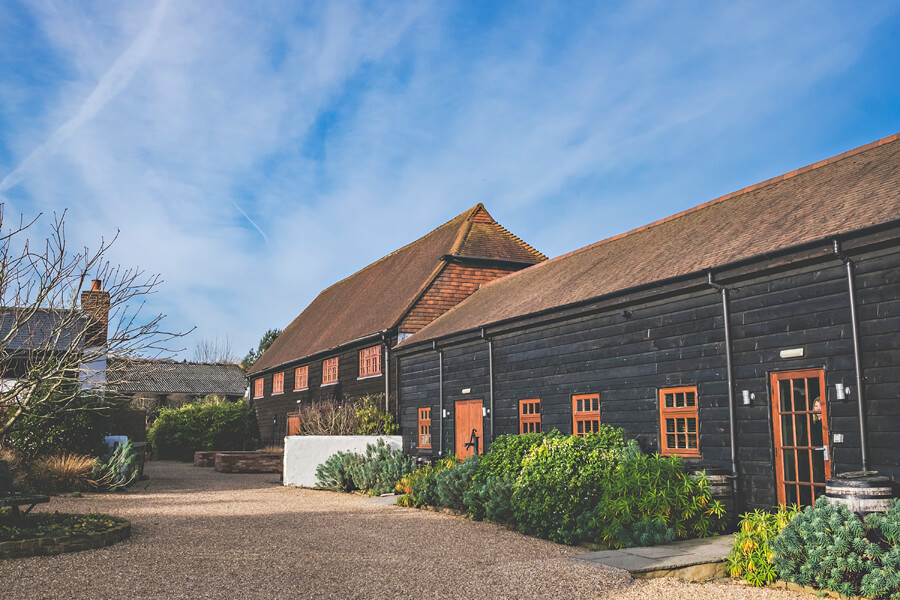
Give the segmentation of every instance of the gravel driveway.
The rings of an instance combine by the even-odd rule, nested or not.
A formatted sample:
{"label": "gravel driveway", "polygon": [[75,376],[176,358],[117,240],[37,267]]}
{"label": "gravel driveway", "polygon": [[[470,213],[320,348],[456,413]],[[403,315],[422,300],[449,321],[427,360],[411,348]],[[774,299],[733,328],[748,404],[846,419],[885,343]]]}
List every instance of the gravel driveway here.
{"label": "gravel driveway", "polygon": [[478,523],[446,514],[381,505],[360,496],[286,488],[276,484],[274,475],[227,475],[181,463],[153,462],[146,465],[150,479],[121,494],[91,494],[81,498],[55,497],[45,510],[68,512],[104,512],[132,520],[132,538],[108,548],[54,556],[0,561],[0,598],[94,599],[135,598],[237,598],[241,599],[322,598],[679,598],[699,600],[706,598],[809,598],[783,591],[750,589],[734,584],[691,584],[669,580],[632,583],[627,573],[610,568],[572,562],[569,557],[583,551],[527,537],[489,523]]}

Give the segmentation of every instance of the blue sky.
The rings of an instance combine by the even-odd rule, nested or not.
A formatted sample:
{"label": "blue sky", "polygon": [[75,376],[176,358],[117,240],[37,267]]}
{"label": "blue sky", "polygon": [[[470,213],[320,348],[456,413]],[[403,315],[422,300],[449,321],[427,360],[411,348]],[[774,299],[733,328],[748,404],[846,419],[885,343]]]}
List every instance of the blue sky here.
{"label": "blue sky", "polygon": [[7,215],[67,210],[70,243],[92,246],[122,230],[110,256],[114,262],[159,273],[165,281],[148,308],[166,314],[169,329],[198,328],[184,341],[186,358],[200,339],[227,338],[241,355],[270,327],[284,327],[324,288],[482,201],[504,226],[552,257],[790,170],[900,131],[900,4],[893,2],[355,2],[76,2],[0,2],[0,193]]}

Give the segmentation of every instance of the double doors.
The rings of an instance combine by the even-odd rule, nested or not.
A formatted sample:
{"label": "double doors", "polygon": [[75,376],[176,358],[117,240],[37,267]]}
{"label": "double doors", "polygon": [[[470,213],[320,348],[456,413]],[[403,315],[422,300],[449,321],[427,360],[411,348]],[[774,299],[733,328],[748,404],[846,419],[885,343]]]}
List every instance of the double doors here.
{"label": "double doors", "polygon": [[778,501],[782,504],[812,505],[815,499],[824,493],[827,478],[831,476],[831,467],[824,376],[824,371],[820,369],[774,373],[771,375]]}

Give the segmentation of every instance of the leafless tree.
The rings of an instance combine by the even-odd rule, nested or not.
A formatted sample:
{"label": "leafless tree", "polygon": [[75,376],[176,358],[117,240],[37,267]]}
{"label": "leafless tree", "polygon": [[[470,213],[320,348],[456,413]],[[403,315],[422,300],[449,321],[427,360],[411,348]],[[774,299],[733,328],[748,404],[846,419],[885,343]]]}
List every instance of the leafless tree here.
{"label": "leafless tree", "polygon": [[200,341],[195,345],[193,359],[195,362],[216,363],[238,363],[238,357],[233,349],[229,338],[226,336],[223,341],[216,337],[212,339],[205,339]]}
{"label": "leafless tree", "polygon": [[[119,233],[109,241],[101,239],[97,249],[70,249],[66,243],[65,213],[53,216],[48,235],[38,235],[36,223],[41,215],[30,221],[21,218],[11,226],[4,220],[3,205],[0,203],[0,438],[7,434],[19,419],[26,415],[49,417],[66,410],[92,410],[97,407],[82,402],[85,395],[101,399],[107,386],[118,384],[131,359],[140,357],[167,358],[174,355],[173,341],[186,334],[165,331],[161,326],[163,315],[146,315],[145,298],[156,291],[162,279],[139,268],[124,268],[110,263],[106,258]],[[102,283],[102,287],[82,296],[92,279]]]}

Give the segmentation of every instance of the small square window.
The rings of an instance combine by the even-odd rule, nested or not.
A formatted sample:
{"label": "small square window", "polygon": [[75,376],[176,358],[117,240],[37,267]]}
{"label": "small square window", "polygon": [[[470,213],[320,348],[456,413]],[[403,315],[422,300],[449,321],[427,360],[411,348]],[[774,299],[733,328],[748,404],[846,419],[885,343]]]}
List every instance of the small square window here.
{"label": "small square window", "polygon": [[297,367],[295,370],[294,379],[294,391],[298,391],[308,389],[308,366],[301,367]]}
{"label": "small square window", "polygon": [[542,431],[540,407],[541,399],[528,399],[526,400],[520,400],[520,412],[519,416],[520,428],[520,434],[529,433],[539,433]]}
{"label": "small square window", "polygon": [[262,398],[264,394],[264,378],[260,377],[254,381],[254,392],[253,397],[254,399],[258,398]]}
{"label": "small square window", "polygon": [[280,372],[273,375],[273,388],[272,393],[273,395],[280,394],[284,393],[284,372]]}
{"label": "small square window", "polygon": [[381,346],[374,346],[359,351],[359,377],[365,377],[381,375]]}
{"label": "small square window", "polygon": [[338,382],[338,373],[339,357],[333,357],[323,361],[322,374],[322,385]]}
{"label": "small square window", "polygon": [[573,434],[580,436],[599,431],[600,420],[599,401],[599,394],[583,394],[573,396]]}
{"label": "small square window", "polygon": [[697,387],[690,387],[661,389],[659,393],[661,437],[660,444],[660,453],[664,455],[700,456],[699,443],[697,395]]}

